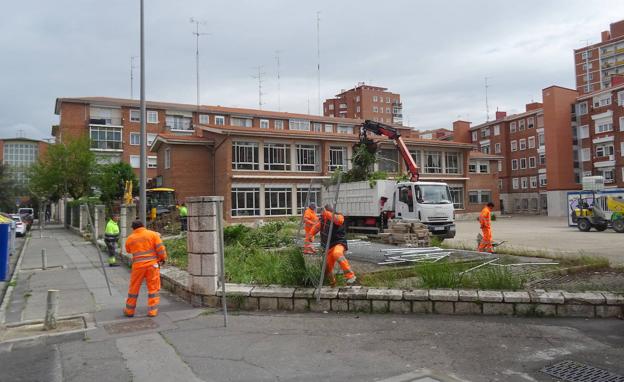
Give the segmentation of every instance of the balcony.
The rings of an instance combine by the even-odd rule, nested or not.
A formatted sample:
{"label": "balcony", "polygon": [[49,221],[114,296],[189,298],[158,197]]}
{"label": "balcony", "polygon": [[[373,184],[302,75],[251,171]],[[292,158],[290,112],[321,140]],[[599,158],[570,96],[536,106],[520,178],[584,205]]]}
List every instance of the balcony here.
{"label": "balcony", "polygon": [[122,125],[122,120],[123,119],[114,117],[112,118],[108,117],[104,118],[93,117],[89,119],[89,125],[104,126],[110,126],[121,127]]}
{"label": "balcony", "polygon": [[167,129],[173,133],[190,133],[194,132],[194,127],[191,118],[167,116],[165,125]]}

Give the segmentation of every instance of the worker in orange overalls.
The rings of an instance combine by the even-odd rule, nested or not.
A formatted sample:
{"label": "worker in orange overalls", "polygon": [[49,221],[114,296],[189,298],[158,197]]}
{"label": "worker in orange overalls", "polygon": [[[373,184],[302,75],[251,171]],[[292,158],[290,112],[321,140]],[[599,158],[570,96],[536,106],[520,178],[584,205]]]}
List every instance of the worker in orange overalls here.
{"label": "worker in orange overalls", "polygon": [[319,223],[319,219],[316,213],[316,209],[317,207],[315,203],[310,203],[308,207],[305,211],[303,216],[304,222],[305,237],[304,241],[303,254],[314,254],[315,250],[312,244],[314,240],[315,234],[315,228]]}
{"label": "worker in orange overalls", "polygon": [[491,211],[494,207],[494,203],[489,202],[482,210],[479,217],[480,226],[482,231],[482,238],[479,244],[478,249],[479,252],[485,252],[494,253],[492,238],[491,223]]}
{"label": "worker in orange overalls", "polygon": [[[327,256],[326,271],[326,276],[333,288],[336,284],[336,280],[333,271],[336,261],[343,271],[343,274],[346,279],[347,284],[351,284],[355,283],[356,279],[355,273],[351,269],[348,261],[345,256],[345,252],[348,248],[344,223],[344,216],[335,212],[331,206],[326,205],[323,212],[319,223],[313,233],[320,232],[321,238],[321,248],[324,249],[329,239],[329,248]],[[329,237],[329,231],[333,215],[333,223],[334,221],[331,237]]]}
{"label": "worker in orange overalls", "polygon": [[158,313],[160,282],[160,265],[164,264],[167,257],[166,250],[158,233],[145,228],[140,220],[137,220],[132,223],[133,232],[128,238],[125,245],[126,251],[132,255],[132,268],[128,293],[124,314],[129,317],[134,316],[136,307],[139,290],[144,279],[146,280],[148,295],[148,316],[155,317]]}

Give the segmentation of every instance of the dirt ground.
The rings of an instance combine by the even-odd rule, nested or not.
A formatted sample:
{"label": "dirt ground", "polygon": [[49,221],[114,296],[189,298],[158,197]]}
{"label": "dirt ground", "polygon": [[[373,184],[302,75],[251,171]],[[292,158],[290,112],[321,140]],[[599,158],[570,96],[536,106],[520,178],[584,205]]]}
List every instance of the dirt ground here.
{"label": "dirt ground", "polygon": [[[543,216],[521,216],[515,215],[511,217],[504,217],[492,222],[493,237],[495,241],[506,241],[505,246],[521,249],[546,251],[553,254],[566,256],[591,255],[602,256],[609,259],[612,265],[624,266],[624,234],[620,234],[610,229],[603,232],[592,231],[588,232],[581,232],[575,227],[569,227],[565,218],[551,218]],[[462,243],[476,247],[476,236],[480,232],[477,220],[457,221],[457,234],[455,238],[447,241],[450,243]]]}

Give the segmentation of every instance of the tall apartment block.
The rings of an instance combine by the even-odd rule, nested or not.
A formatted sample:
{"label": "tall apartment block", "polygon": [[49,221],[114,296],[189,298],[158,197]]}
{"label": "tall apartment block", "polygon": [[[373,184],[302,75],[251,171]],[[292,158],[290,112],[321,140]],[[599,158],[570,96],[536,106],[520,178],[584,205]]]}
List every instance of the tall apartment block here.
{"label": "tall apartment block", "polygon": [[624,75],[624,19],[623,20],[610,24],[610,30],[601,32],[601,42],[574,49],[574,59],[577,91],[582,95],[610,87],[615,76]]}
{"label": "tall apartment block", "polygon": [[390,124],[402,125],[402,105],[399,94],[388,92],[386,88],[367,85],[363,83],[359,83],[357,87],[348,90],[344,90],[333,98],[325,100],[323,104],[323,112],[325,116],[369,120]]}

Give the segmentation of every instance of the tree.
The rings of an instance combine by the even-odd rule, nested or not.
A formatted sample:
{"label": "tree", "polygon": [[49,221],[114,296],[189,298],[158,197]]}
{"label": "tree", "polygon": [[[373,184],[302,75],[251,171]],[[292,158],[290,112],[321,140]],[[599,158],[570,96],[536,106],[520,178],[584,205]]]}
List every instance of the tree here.
{"label": "tree", "polygon": [[12,211],[15,207],[14,201],[17,194],[17,186],[8,171],[7,165],[0,164],[0,210],[5,211]]}
{"label": "tree", "polygon": [[90,149],[90,140],[86,137],[68,140],[65,144],[56,144],[49,147],[45,156],[41,157],[38,162],[31,167],[30,174],[30,189],[35,197],[57,201],[66,191],[72,198],[77,199],[91,194],[94,170],[96,166],[95,154]]}
{"label": "tree", "polygon": [[100,199],[110,207],[113,200],[120,200],[123,196],[126,181],[133,181],[133,190],[138,190],[138,183],[137,178],[131,166],[126,163],[113,163],[99,166],[97,175],[95,182],[101,193]]}

